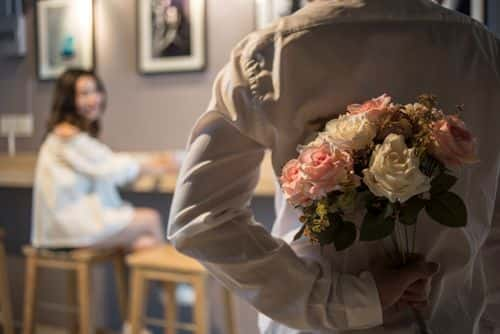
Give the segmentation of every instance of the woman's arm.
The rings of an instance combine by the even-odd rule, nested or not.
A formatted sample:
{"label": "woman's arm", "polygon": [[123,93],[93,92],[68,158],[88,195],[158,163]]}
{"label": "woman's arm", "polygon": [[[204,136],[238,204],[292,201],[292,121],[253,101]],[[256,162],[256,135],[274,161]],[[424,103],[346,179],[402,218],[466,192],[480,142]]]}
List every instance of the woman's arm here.
{"label": "woman's arm", "polygon": [[131,181],[137,177],[140,172],[141,168],[140,164],[130,156],[126,154],[116,153],[112,152],[107,146],[92,138],[85,134],[81,134],[72,138],[68,139],[62,152],[63,158],[72,168],[81,173],[93,178],[110,181],[118,185],[121,185]]}

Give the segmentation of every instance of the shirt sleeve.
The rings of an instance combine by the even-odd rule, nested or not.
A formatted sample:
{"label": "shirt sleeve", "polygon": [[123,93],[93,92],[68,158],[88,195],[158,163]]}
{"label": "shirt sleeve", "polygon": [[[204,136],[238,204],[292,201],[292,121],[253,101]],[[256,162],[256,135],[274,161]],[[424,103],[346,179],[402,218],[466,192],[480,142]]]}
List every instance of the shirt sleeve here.
{"label": "shirt sleeve", "polygon": [[[485,333],[500,334],[500,267],[498,263],[500,256],[500,195],[499,197],[500,185],[500,156],[497,156],[496,172],[498,181],[496,191],[495,205],[489,234],[481,250],[482,259],[484,268],[484,272],[487,286],[487,298],[486,305],[481,320],[481,326]],[[500,84],[500,39],[496,38],[495,36],[491,35],[489,40],[490,42],[488,46],[492,53],[493,69]],[[493,147],[498,147],[499,140],[497,136],[497,143],[487,143]]]}
{"label": "shirt sleeve", "polygon": [[488,290],[487,293],[487,304],[481,320],[482,326],[488,328],[493,334],[500,334],[500,267],[498,264],[498,260],[500,257],[500,199],[498,195],[498,190],[500,186],[500,181],[497,190],[497,194],[491,229],[488,237],[481,251]]}
{"label": "shirt sleeve", "polygon": [[251,80],[245,72],[246,64],[242,50],[237,48],[233,53],[231,60],[216,79],[212,101],[207,111],[196,123],[190,137],[187,154],[180,173],[172,205],[168,229],[168,235],[178,250],[197,259],[216,277],[225,285],[252,304],[256,309],[277,321],[293,328],[311,330],[354,329],[370,328],[382,324],[382,314],[378,293],[372,275],[366,271],[358,276],[339,273],[329,264],[299,257],[287,243],[270,235],[255,219],[248,205],[259,178],[259,168],[267,145],[263,134],[269,133],[269,126],[255,110],[253,90],[256,80]]}
{"label": "shirt sleeve", "polygon": [[62,151],[63,160],[78,172],[86,175],[92,178],[106,180],[117,185],[123,185],[133,180],[138,176],[140,169],[139,163],[129,155],[118,153],[113,153],[107,146],[92,138],[84,134],[81,134],[67,142]]}

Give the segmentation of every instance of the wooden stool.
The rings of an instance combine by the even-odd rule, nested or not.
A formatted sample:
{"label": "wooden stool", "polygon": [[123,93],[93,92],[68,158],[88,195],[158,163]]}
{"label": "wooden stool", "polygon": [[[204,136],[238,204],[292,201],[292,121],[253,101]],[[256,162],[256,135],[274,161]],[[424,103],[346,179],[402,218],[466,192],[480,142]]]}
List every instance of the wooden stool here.
{"label": "wooden stool", "polygon": [[4,236],[4,231],[0,229],[0,300],[1,322],[4,334],[14,334],[13,320],[12,315],[12,311],[10,299],[10,293],[8,281],[7,268],[6,261],[7,261],[5,249],[3,242]]}
{"label": "wooden stool", "polygon": [[23,323],[23,334],[33,334],[35,325],[35,314],[37,275],[38,269],[45,268],[66,270],[77,275],[76,283],[79,325],[79,334],[95,334],[94,323],[92,317],[90,295],[91,297],[91,269],[92,265],[105,262],[112,262],[114,269],[117,283],[119,304],[122,317],[126,318],[127,302],[127,288],[123,258],[123,253],[118,250],[96,250],[82,249],[66,252],[53,251],[25,246],[22,250],[26,257],[25,290],[24,316]]}
{"label": "wooden stool", "polygon": [[[132,270],[130,319],[132,328],[132,334],[138,334],[144,326],[143,314],[146,302],[146,282],[151,281],[163,282],[166,293],[165,312],[163,323],[152,320],[145,322],[164,327],[167,334],[175,334],[177,329],[182,329],[198,334],[204,334],[208,333],[206,321],[206,284],[207,272],[203,266],[193,259],[179,253],[170,244],[159,248],[139,252],[129,255],[126,260]],[[193,313],[195,323],[177,323],[175,291],[177,283],[187,283],[193,286],[196,298]],[[223,288],[227,334],[236,334],[236,329],[234,324],[232,299],[230,293]]]}

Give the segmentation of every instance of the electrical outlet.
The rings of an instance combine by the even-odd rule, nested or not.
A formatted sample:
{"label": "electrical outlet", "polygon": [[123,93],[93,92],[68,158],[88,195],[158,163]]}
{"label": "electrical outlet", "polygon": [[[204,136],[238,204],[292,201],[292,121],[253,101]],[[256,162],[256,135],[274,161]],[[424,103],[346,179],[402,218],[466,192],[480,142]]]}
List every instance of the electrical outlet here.
{"label": "electrical outlet", "polygon": [[34,119],[33,114],[0,114],[0,135],[5,136],[13,135],[16,137],[29,137],[33,135],[34,125]]}

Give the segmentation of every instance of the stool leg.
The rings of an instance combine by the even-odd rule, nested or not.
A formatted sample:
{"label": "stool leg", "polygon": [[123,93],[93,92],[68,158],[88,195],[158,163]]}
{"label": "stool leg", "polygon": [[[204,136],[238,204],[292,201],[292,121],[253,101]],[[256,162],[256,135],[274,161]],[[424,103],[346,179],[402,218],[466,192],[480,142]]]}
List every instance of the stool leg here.
{"label": "stool leg", "polygon": [[231,293],[226,288],[222,287],[223,298],[224,302],[225,313],[226,325],[226,330],[228,334],[237,334],[235,323],[234,310],[234,300],[232,297]]}
{"label": "stool leg", "polygon": [[37,275],[37,262],[35,256],[28,256],[26,259],[25,286],[24,304],[23,329],[23,334],[32,334],[34,331],[35,323],[35,318],[34,314],[36,306],[36,297]]}
{"label": "stool leg", "polygon": [[5,250],[3,246],[0,246],[0,291],[1,307],[3,319],[3,328],[5,334],[14,334],[11,304],[9,287],[8,286],[8,278],[6,270],[7,270]]}
{"label": "stool leg", "polygon": [[116,257],[113,261],[114,272],[117,288],[117,293],[119,304],[121,316],[123,321],[127,321],[129,318],[127,307],[128,295],[126,277],[126,273],[125,264],[122,257]]}
{"label": "stool leg", "polygon": [[165,304],[165,308],[166,334],[176,334],[177,311],[176,294],[176,284],[172,282],[164,282],[165,291],[165,298],[166,296]]}
{"label": "stool leg", "polygon": [[[68,270],[65,275],[66,275],[67,288],[66,291],[66,305],[70,308],[78,308],[78,303],[77,294],[78,288],[77,281],[77,277],[75,269],[71,270]],[[69,320],[68,327],[71,333],[78,333],[78,323],[79,323],[78,319],[77,314],[68,315]]]}
{"label": "stool leg", "polygon": [[204,334],[207,332],[206,327],[207,327],[206,322],[206,316],[210,310],[207,309],[208,305],[205,300],[206,296],[206,287],[205,289],[206,284],[204,276],[199,276],[194,280],[193,285],[195,292],[196,297],[194,308],[194,318],[196,329],[196,334]]}
{"label": "stool leg", "polygon": [[80,334],[95,334],[94,327],[90,306],[91,283],[90,270],[90,265],[85,262],[78,264],[77,271],[77,276],[79,316],[79,322]]}
{"label": "stool leg", "polygon": [[145,297],[146,289],[145,284],[145,280],[143,275],[141,269],[132,269],[131,292],[131,299],[130,320],[131,324],[132,334],[139,334],[141,329],[143,328],[143,318],[144,306],[146,298]]}

